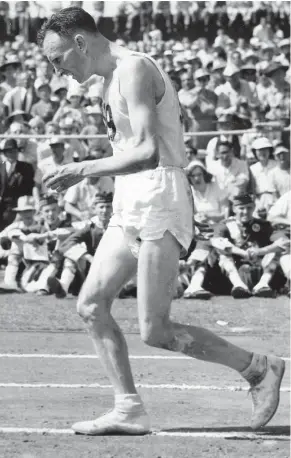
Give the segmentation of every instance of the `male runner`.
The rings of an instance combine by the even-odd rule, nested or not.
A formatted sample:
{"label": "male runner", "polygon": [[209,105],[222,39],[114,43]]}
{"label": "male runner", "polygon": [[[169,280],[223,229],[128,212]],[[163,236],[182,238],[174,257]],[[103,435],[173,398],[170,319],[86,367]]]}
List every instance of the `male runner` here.
{"label": "male runner", "polygon": [[192,206],[190,190],[183,169],[186,164],[178,97],[168,77],[153,60],[142,54],[132,52],[109,41],[99,33],[92,17],[81,8],[71,7],[60,11],[49,19],[42,29],[41,38],[45,55],[60,74],[69,74],[81,84],[94,74],[104,76],[104,112],[113,149],[113,156],[88,162],[74,163],[60,167],[57,172],[44,177],[45,184],[57,191],[63,190],[89,176],[117,175],[113,208],[114,215],[99,245],[89,273],[78,299],[78,311],[88,327],[96,349],[114,389],[115,403],[113,410],[97,419],[73,424],[73,430],[79,433],[95,435],[111,433],[144,434],[150,430],[149,420],[141,399],[136,390],[131,371],[125,339],[111,314],[111,305],[118,292],[137,270],[138,308],[141,338],[148,345],[183,353],[191,357],[227,366],[239,372],[250,384],[253,400],[252,428],[256,429],[264,425],[272,418],[278,406],[280,386],[284,371],[284,361],[273,356],[268,357],[243,350],[202,328],[174,323],[170,319],[170,309],[181,251],[186,251],[192,238]]}

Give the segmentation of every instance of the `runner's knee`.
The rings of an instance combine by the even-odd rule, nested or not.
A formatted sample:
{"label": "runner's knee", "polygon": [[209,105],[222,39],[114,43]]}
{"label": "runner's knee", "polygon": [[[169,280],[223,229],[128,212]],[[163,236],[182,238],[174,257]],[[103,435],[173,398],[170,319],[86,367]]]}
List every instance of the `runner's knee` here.
{"label": "runner's knee", "polygon": [[92,294],[85,292],[83,294],[81,293],[77,302],[77,311],[80,316],[86,323],[91,322],[102,323],[106,318],[110,309],[111,302],[101,290]]}

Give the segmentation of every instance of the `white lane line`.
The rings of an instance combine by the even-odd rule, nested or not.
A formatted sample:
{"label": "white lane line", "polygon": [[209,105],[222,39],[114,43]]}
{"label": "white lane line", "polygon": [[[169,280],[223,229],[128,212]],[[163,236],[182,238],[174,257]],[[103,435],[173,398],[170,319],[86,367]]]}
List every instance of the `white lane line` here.
{"label": "white lane line", "polygon": [[[33,358],[64,359],[99,359],[97,355],[91,354],[27,354],[9,353],[5,354],[0,354],[0,358]],[[166,360],[190,360],[194,358],[186,356],[177,356],[155,355],[129,355],[130,359],[137,359],[137,360],[141,359]],[[291,357],[280,357],[286,361],[290,361]]]}
{"label": "white lane line", "polygon": [[[208,385],[198,385],[176,384],[136,384],[137,388],[154,389],[164,389],[187,390],[194,390],[217,391],[249,391],[249,386],[239,386],[226,385],[222,386]],[[91,384],[72,384],[50,383],[0,383],[0,388],[69,388],[73,389],[88,388],[96,388],[105,389],[112,388],[112,385]],[[280,392],[290,392],[290,387],[281,387]]]}
{"label": "white lane line", "polygon": [[[223,432],[207,431],[184,432],[182,431],[153,431],[151,435],[156,436],[199,438],[222,439],[227,438],[257,440],[259,439],[264,440],[288,440],[289,436],[282,434],[256,433],[252,432],[232,431],[231,430]],[[0,427],[0,434],[21,434],[19,433],[28,434],[55,435],[74,435],[75,433],[70,429],[42,428],[30,428],[4,427]]]}

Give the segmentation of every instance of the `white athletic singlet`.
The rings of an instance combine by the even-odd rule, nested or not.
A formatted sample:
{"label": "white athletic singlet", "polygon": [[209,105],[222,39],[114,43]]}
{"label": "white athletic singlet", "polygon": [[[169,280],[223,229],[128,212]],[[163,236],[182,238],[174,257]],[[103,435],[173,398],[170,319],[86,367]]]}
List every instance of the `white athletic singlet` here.
{"label": "white athletic singlet", "polygon": [[[157,128],[159,155],[159,166],[155,169],[115,177],[115,191],[113,205],[113,216],[109,225],[122,227],[127,238],[130,247],[134,255],[138,256],[138,249],[141,240],[153,240],[162,238],[167,230],[171,232],[181,245],[185,254],[191,242],[193,233],[192,198],[191,192],[187,178],[183,169],[188,164],[186,160],[180,107],[177,93],[169,78],[152,58],[136,52],[131,54],[150,60],[163,77],[165,88],[164,96],[156,106],[157,114]],[[119,75],[117,66],[107,91],[107,97],[103,104],[104,117],[106,121],[109,139],[113,149],[113,155],[125,154],[133,145],[133,136],[128,115],[126,102],[120,93]]]}

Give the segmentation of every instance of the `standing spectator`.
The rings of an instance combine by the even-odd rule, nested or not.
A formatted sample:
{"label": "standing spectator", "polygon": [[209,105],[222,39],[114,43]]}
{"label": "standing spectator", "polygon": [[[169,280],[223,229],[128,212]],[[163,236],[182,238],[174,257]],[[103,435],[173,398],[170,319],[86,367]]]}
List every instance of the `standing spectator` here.
{"label": "standing spectator", "polygon": [[277,198],[278,198],[290,190],[290,151],[283,146],[279,146],[275,149],[274,154],[277,164],[270,172],[269,176],[270,180],[270,186],[272,186],[275,191]]}
{"label": "standing spectator", "polygon": [[229,200],[238,189],[245,192],[250,186],[250,172],[247,163],[234,157],[232,144],[225,140],[220,140],[217,149],[219,159],[209,164],[208,171],[216,178],[218,185],[224,195],[225,193]]}
{"label": "standing spectator", "polygon": [[12,41],[13,37],[12,36],[12,32],[11,21],[9,17],[9,3],[5,1],[1,1],[0,4],[0,42],[2,43],[8,41],[6,40]]}
{"label": "standing spectator", "polygon": [[261,42],[265,42],[272,41],[273,37],[273,32],[270,24],[265,16],[264,16],[262,17],[261,17],[259,25],[255,26],[253,30],[253,36],[254,38],[258,38]]}
{"label": "standing spectator", "polygon": [[276,163],[273,158],[273,147],[270,141],[265,137],[260,137],[253,142],[252,147],[257,162],[250,167],[251,173],[254,183],[255,207],[255,211],[259,216],[263,211],[266,215],[273,204],[276,198],[275,191],[270,180],[270,171],[274,169]]}
{"label": "standing spectator", "polygon": [[2,72],[4,76],[5,80],[5,81],[1,83],[1,86],[7,91],[8,91],[16,87],[17,83],[17,81],[16,77],[21,68],[21,63],[16,55],[13,55],[8,57],[0,67],[0,72]]}
{"label": "standing spectator", "polygon": [[33,104],[37,102],[38,98],[34,89],[33,84],[33,80],[27,72],[18,73],[16,77],[17,83],[16,87],[8,91],[5,95],[3,102],[7,108],[7,114],[9,115],[17,110],[22,110],[28,113],[30,113]]}
{"label": "standing spectator", "polygon": [[226,67],[223,73],[226,80],[226,83],[216,88],[215,92],[218,96],[217,110],[216,111],[217,117],[221,114],[235,114],[238,108],[238,105],[242,98],[248,102],[249,106],[258,104],[258,100],[256,95],[251,89],[248,82],[241,79],[240,76],[240,69],[230,62]]}
{"label": "standing spectator", "polygon": [[[37,163],[37,143],[34,139],[22,138],[18,138],[17,143],[19,149],[18,160],[31,164],[35,171]],[[8,133],[15,136],[16,138],[20,135],[28,135],[28,128],[26,123],[13,122],[9,128]]]}
{"label": "standing spectator", "polygon": [[50,86],[48,82],[44,82],[38,81],[35,85],[36,92],[40,100],[32,106],[31,113],[32,116],[39,116],[45,123],[51,121],[52,121],[54,115],[57,110],[58,106],[56,102],[51,100],[51,90]]}
{"label": "standing spectator", "polygon": [[8,225],[12,223],[15,217],[15,213],[13,209],[16,206],[18,198],[25,195],[32,195],[32,192],[34,184],[34,171],[31,165],[18,160],[18,145],[14,139],[7,139],[2,141],[0,152],[2,153],[0,165],[0,232]]}
{"label": "standing spectator", "polygon": [[[195,73],[195,87],[193,91],[194,97],[191,107],[191,109],[195,124],[195,131],[211,131],[216,130],[216,116],[215,114],[217,102],[217,95],[212,91],[206,88],[210,80],[210,76],[208,72],[202,69],[198,69]],[[205,149],[209,140],[209,137],[197,137],[196,142],[196,149]]]}
{"label": "standing spectator", "polygon": [[210,81],[208,85],[208,88],[213,91],[219,86],[225,83],[225,78],[224,80],[223,72],[226,66],[226,62],[223,60],[216,59],[213,63],[211,70]]}
{"label": "standing spectator", "polygon": [[266,102],[269,108],[269,110],[266,115],[267,120],[282,120],[285,126],[290,123],[290,86],[285,79],[286,71],[283,65],[279,63],[275,62],[271,62],[268,67],[264,70],[264,74],[271,79],[272,85],[266,95]]}

